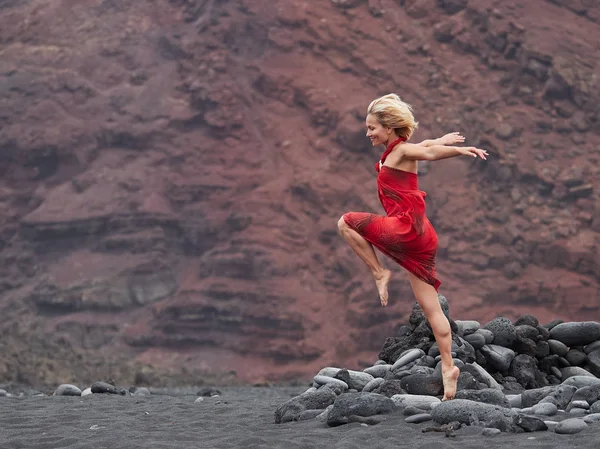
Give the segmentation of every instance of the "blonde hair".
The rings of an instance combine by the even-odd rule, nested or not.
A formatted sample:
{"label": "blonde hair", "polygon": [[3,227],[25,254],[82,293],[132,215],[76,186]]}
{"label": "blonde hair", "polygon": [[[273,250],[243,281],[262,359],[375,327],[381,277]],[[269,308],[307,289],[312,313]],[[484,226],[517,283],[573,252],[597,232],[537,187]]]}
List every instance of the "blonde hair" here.
{"label": "blonde hair", "polygon": [[417,128],[419,123],[415,121],[412,111],[412,107],[408,104],[402,101],[398,95],[394,94],[388,94],[372,101],[367,110],[367,115],[373,115],[378,121],[382,125],[388,128],[394,129],[397,135],[408,140]]}

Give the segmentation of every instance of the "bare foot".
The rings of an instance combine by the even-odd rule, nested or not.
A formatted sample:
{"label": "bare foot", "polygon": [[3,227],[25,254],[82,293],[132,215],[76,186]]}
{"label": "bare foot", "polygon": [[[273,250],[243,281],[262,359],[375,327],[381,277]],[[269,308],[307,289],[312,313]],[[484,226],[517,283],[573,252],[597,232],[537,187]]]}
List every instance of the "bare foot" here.
{"label": "bare foot", "polygon": [[388,304],[388,292],[387,288],[391,277],[391,270],[383,270],[380,274],[375,276],[375,279],[380,299],[382,307],[386,307]]}
{"label": "bare foot", "polygon": [[456,393],[457,387],[457,381],[460,374],[459,368],[454,365],[451,369],[446,372],[443,372],[443,377],[444,395],[442,401],[453,400]]}

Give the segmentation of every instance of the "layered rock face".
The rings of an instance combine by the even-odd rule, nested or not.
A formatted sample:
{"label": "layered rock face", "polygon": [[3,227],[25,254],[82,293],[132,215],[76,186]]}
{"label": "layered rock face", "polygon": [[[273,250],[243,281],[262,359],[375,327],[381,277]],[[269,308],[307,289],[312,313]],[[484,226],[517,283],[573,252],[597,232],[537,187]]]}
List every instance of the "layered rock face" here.
{"label": "layered rock face", "polygon": [[379,211],[373,166],[379,155],[364,138],[364,113],[370,99],[395,91],[413,106],[421,125],[416,140],[458,130],[492,154],[486,162],[457,159],[421,165],[421,187],[428,192],[428,213],[440,236],[439,273],[456,318],[480,320],[531,313],[541,319],[589,320],[599,312],[600,164],[598,73],[600,7],[590,2],[426,0],[301,1],[265,0],[77,1],[23,0],[0,3],[0,310],[0,380],[30,383],[90,382],[104,375],[125,382],[197,382],[210,374],[245,381],[304,378],[321,366],[362,367],[409,316],[413,300],[405,275],[396,268],[389,308],[380,309],[374,284],[360,261],[337,235],[336,220],[348,210]]}

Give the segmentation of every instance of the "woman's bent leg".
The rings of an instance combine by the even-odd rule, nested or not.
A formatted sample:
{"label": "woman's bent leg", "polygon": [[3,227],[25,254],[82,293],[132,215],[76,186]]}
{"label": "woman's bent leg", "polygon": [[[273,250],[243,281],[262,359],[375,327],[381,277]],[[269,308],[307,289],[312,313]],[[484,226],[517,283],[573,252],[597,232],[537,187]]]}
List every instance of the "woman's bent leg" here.
{"label": "woman's bent leg", "polygon": [[416,298],[432,329],[441,354],[444,391],[444,395],[443,400],[453,399],[456,393],[457,383],[458,377],[460,373],[458,368],[454,364],[451,352],[452,338],[450,325],[440,306],[437,292],[433,286],[424,282],[413,274],[409,272],[409,277],[412,288]]}
{"label": "woman's bent leg", "polygon": [[341,235],[349,244],[359,257],[363,260],[370,270],[375,279],[382,306],[387,306],[388,302],[388,294],[387,287],[391,277],[391,272],[383,268],[378,259],[372,245],[357,232],[348,226],[342,216],[338,222],[338,228]]}

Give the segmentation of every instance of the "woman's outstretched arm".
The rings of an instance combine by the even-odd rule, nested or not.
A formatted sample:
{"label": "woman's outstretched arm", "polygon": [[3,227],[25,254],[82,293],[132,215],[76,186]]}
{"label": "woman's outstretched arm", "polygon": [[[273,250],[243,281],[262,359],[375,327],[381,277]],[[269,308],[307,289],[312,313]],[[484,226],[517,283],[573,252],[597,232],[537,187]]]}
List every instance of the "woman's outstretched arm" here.
{"label": "woman's outstretched arm", "polygon": [[419,145],[427,147],[435,145],[453,145],[459,143],[463,143],[466,139],[458,132],[453,132],[436,139],[431,139],[425,140],[419,143]]}
{"label": "woman's outstretched arm", "polygon": [[404,144],[400,146],[402,153],[401,157],[411,160],[422,160],[433,161],[450,158],[463,155],[474,157],[479,157],[485,161],[488,154],[487,151],[474,147],[462,147],[438,145],[424,146],[417,144]]}

